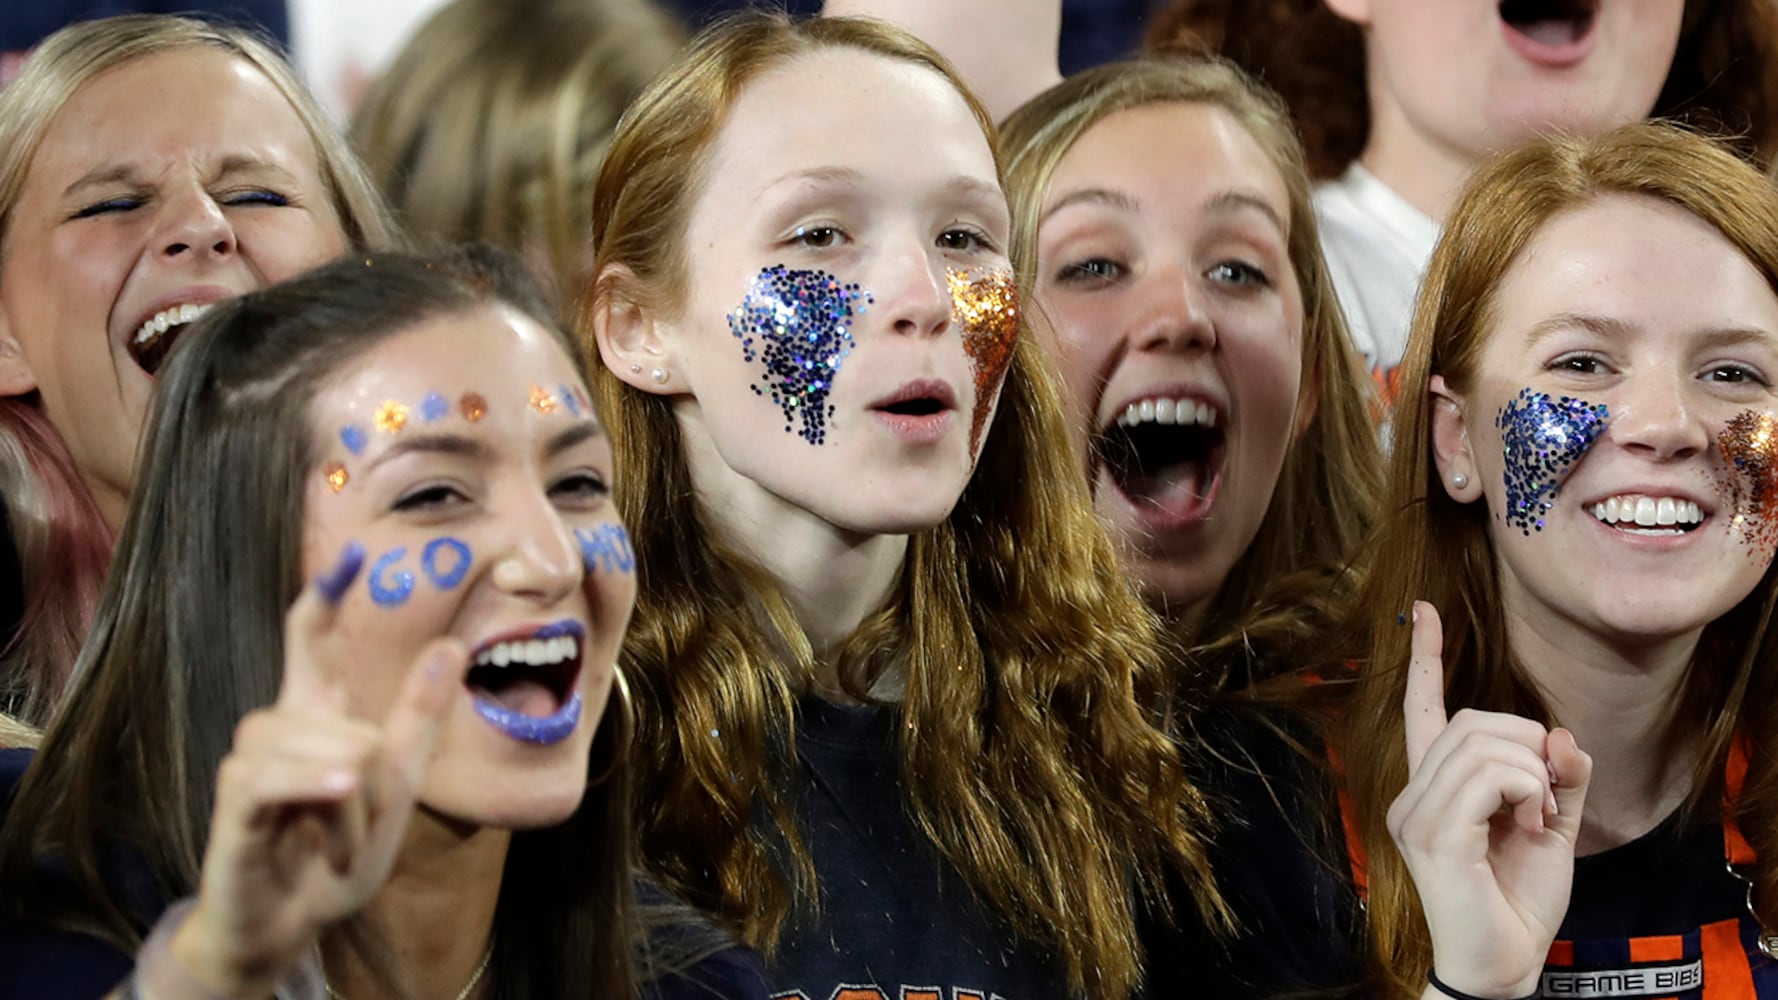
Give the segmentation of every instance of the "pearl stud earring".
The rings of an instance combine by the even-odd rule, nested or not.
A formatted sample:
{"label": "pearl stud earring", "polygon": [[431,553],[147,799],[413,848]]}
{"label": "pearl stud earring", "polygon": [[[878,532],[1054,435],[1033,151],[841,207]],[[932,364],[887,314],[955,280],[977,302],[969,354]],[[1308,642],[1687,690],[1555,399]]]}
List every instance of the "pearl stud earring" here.
{"label": "pearl stud earring", "polygon": [[1468,476],[1463,473],[1459,472],[1452,475],[1451,479],[1451,483],[1453,487],[1460,490],[1467,487],[1469,480]]}
{"label": "pearl stud earring", "polygon": [[650,376],[655,383],[663,385],[669,380],[669,372],[664,368],[660,367],[656,367],[651,370]]}

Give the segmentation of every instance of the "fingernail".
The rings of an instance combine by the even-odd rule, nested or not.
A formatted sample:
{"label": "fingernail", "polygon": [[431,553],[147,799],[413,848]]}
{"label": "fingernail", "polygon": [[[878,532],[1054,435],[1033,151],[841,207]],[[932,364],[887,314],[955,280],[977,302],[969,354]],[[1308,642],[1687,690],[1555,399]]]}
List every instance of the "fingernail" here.
{"label": "fingernail", "polygon": [[337,792],[343,792],[350,791],[356,783],[356,776],[350,770],[336,770],[324,775],[323,784],[328,791]]}
{"label": "fingernail", "polygon": [[317,578],[316,585],[326,600],[331,604],[337,604],[358,574],[364,561],[365,551],[361,543],[354,541],[347,544],[342,552],[339,560],[333,568]]}
{"label": "fingernail", "polygon": [[1557,800],[1552,789],[1546,792],[1546,809],[1550,816],[1557,816],[1559,812]]}
{"label": "fingernail", "polygon": [[1419,617],[1417,605],[1411,611],[1413,621],[1417,622]]}

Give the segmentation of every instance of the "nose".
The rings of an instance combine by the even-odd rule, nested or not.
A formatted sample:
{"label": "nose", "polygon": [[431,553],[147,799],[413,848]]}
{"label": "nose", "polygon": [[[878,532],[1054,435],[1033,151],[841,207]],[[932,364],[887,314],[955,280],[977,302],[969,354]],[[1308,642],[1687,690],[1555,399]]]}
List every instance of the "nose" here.
{"label": "nose", "polygon": [[928,336],[944,333],[952,323],[954,306],[943,260],[911,244],[908,249],[896,256],[890,273],[891,277],[883,296],[872,307],[887,310],[891,328],[899,335]]}
{"label": "nose", "polygon": [[163,255],[169,258],[192,258],[223,257],[235,252],[237,244],[232,225],[223,209],[205,189],[193,188],[170,196],[162,209],[155,239]]}
{"label": "nose", "polygon": [[1620,445],[1653,460],[1662,461],[1687,458],[1710,446],[1709,432],[1692,408],[1690,397],[1693,381],[1687,373],[1670,372],[1631,375],[1607,403],[1610,409],[1608,436]]}
{"label": "nose", "polygon": [[509,504],[499,517],[508,527],[493,570],[493,582],[503,592],[533,601],[545,607],[559,603],[582,584],[584,573],[583,556],[572,530],[546,496],[540,495],[521,509]]}
{"label": "nose", "polygon": [[1214,349],[1217,343],[1216,331],[1203,290],[1198,287],[1195,274],[1185,267],[1175,265],[1153,268],[1139,279],[1140,303],[1133,319],[1133,346],[1136,350],[1181,352],[1207,352]]}

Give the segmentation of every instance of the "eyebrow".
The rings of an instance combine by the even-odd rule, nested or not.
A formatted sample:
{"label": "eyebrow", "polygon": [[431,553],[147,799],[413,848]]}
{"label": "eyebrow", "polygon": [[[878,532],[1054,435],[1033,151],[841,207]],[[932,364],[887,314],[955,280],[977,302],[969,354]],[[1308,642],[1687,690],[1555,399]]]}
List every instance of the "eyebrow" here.
{"label": "eyebrow", "polygon": [[[402,437],[370,462],[366,471],[373,470],[401,455],[416,453],[438,454],[484,460],[492,456],[493,449],[485,443],[472,437],[454,434],[434,433]],[[545,444],[544,452],[547,457],[553,457],[588,440],[604,436],[605,432],[600,424],[592,420],[582,420],[556,434]]]}
{"label": "eyebrow", "polygon": [[1041,214],[1039,222],[1045,221],[1063,209],[1078,204],[1097,204],[1132,213],[1138,212],[1138,206],[1135,200],[1124,192],[1101,188],[1087,188],[1071,192],[1052,205]]}
{"label": "eyebrow", "polygon": [[795,170],[782,174],[768,181],[760,190],[762,195],[784,185],[798,182],[842,186],[857,186],[864,182],[864,175],[854,168],[833,166]]}
{"label": "eyebrow", "polygon": [[[1534,347],[1542,340],[1563,330],[1579,329],[1603,338],[1621,339],[1630,336],[1635,330],[1634,325],[1623,320],[1589,314],[1565,312],[1544,319],[1533,326],[1527,340],[1527,349]],[[1756,327],[1726,326],[1707,330],[1702,335],[1702,346],[1714,347],[1757,342],[1764,342],[1771,346],[1778,338],[1773,332]]]}
{"label": "eyebrow", "polygon": [[[115,184],[141,185],[143,181],[135,164],[113,164],[97,167],[72,183],[63,191],[63,197],[68,198],[87,188]],[[294,182],[294,177],[287,170],[273,162],[260,157],[242,154],[234,154],[224,158],[216,175],[217,181],[241,174],[271,174],[287,182]]]}
{"label": "eyebrow", "polygon": [[591,420],[583,420],[554,435],[545,445],[545,456],[553,457],[588,440],[604,436],[605,432],[603,428],[598,422]]}
{"label": "eyebrow", "polygon": [[1220,192],[1208,199],[1204,204],[1205,211],[1216,213],[1231,213],[1247,210],[1257,211],[1270,220],[1281,233],[1289,233],[1288,226],[1272,205],[1260,196],[1246,192],[1236,190]]}

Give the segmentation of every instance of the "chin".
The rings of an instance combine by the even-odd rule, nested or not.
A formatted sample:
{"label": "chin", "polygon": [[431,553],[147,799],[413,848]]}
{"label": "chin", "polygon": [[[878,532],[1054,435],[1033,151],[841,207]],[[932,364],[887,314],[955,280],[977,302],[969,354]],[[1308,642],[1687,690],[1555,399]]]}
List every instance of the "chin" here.
{"label": "chin", "polygon": [[1144,600],[1157,613],[1170,620],[1184,620],[1201,613],[1227,575],[1207,577],[1202,563],[1146,557],[1139,553],[1128,553],[1126,558]]}
{"label": "chin", "polygon": [[587,769],[583,765],[524,770],[524,774],[510,768],[477,768],[474,773],[433,773],[428,780],[438,792],[421,796],[425,808],[457,822],[480,827],[521,831],[553,826],[566,821],[578,809],[586,793]]}

